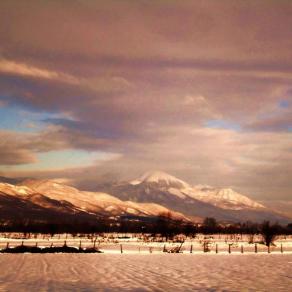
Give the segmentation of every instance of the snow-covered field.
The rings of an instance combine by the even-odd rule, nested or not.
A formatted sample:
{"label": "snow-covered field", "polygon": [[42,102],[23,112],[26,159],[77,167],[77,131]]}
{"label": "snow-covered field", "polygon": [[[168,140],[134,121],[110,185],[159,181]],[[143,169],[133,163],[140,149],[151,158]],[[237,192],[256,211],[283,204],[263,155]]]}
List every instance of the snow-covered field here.
{"label": "snow-covered field", "polygon": [[[9,247],[19,246],[23,240],[24,245],[53,246],[63,246],[65,241],[68,246],[81,247],[91,247],[95,244],[103,253],[99,254],[0,254],[0,291],[108,291],[191,291],[195,290],[206,291],[292,291],[292,236],[279,236],[268,253],[267,247],[261,243],[262,239],[259,235],[252,238],[248,235],[207,235],[199,234],[194,238],[185,238],[179,254],[164,253],[163,248],[170,249],[180,246],[180,242],[157,242],[157,238],[136,234],[113,234],[72,236],[68,234],[58,234],[52,237],[47,235],[30,236],[16,233],[11,234],[0,234],[0,249],[5,248],[9,241]],[[208,252],[204,253],[203,248],[206,243],[208,247]]]}
{"label": "snow-covered field", "polygon": [[195,254],[76,254],[0,254],[1,269],[0,278],[0,291],[114,291],[191,291],[195,290],[206,291],[292,291],[292,255],[270,254],[237,255]]}
{"label": "snow-covered field", "polygon": [[[123,253],[156,254],[163,253],[164,248],[169,250],[180,246],[181,242],[157,242],[158,238],[140,234],[117,234],[90,235],[74,236],[67,234],[58,234],[52,237],[48,235],[44,235],[40,234],[35,237],[23,238],[23,234],[0,234],[0,249],[6,248],[8,242],[10,247],[18,246],[22,244],[29,246],[33,246],[37,244],[40,247],[47,247],[52,245],[57,246],[63,246],[65,242],[69,246],[78,248],[80,246],[83,248],[96,246],[103,252],[107,254],[112,254],[121,253],[121,246]],[[227,254],[225,253],[245,254],[262,253],[268,253],[268,248],[262,242],[262,238],[259,234],[252,237],[249,235],[226,235],[222,234],[210,235],[197,234],[195,238],[181,238],[184,242],[181,247],[180,252],[187,254],[191,253],[198,254],[203,253],[204,245],[210,253]],[[281,253],[288,254],[292,254],[292,236],[278,236],[274,243],[270,248],[270,252],[276,254]]]}

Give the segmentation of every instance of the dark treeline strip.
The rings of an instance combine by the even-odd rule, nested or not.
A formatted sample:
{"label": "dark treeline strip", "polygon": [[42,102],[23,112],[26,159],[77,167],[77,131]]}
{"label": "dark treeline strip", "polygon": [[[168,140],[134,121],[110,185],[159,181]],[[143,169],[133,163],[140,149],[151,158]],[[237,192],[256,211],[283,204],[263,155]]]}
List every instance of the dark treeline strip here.
{"label": "dark treeline strip", "polygon": [[70,221],[59,218],[57,220],[48,222],[44,221],[26,220],[0,221],[0,232],[41,233],[55,235],[53,234],[68,233],[74,235],[78,234],[111,233],[115,232],[120,233],[146,233],[156,235],[160,235],[167,240],[172,239],[175,235],[182,234],[193,237],[198,233],[207,234],[261,234],[265,233],[272,237],[279,234],[288,235],[292,234],[292,222],[286,226],[264,222],[261,224],[249,222],[232,224],[220,224],[213,218],[206,218],[202,224],[196,224],[180,220],[176,220],[169,214],[163,214],[157,218],[144,218],[126,217],[113,220],[108,218],[102,219],[98,219],[95,221],[74,220]]}

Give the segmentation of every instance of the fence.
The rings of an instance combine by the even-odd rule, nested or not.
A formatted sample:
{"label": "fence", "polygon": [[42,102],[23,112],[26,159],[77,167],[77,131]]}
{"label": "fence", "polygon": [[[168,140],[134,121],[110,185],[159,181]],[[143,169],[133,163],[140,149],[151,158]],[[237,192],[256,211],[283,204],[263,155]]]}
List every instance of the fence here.
{"label": "fence", "polygon": [[218,254],[244,254],[283,253],[292,253],[292,242],[277,242],[269,247],[266,246],[260,243],[254,243],[250,244],[247,242],[220,242],[205,240],[194,240],[181,243],[167,242],[139,242],[122,240],[120,241],[110,241],[78,239],[49,239],[45,240],[41,239],[37,240],[33,239],[20,239],[4,239],[2,238],[0,242],[0,250],[7,248],[13,248],[21,246],[34,247],[64,247],[62,246],[74,247],[77,249],[86,249],[95,248],[105,253],[129,253],[154,254],[166,252],[171,253],[197,254],[201,253]]}

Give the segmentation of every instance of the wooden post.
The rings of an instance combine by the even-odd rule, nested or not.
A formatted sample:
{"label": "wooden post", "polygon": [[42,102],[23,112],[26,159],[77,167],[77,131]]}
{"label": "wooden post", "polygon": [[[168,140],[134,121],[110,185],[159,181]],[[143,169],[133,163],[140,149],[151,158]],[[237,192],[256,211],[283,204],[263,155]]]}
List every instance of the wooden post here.
{"label": "wooden post", "polygon": [[255,244],[255,253],[257,253],[257,244]]}
{"label": "wooden post", "polygon": [[121,254],[123,253],[123,249],[122,244],[120,244],[120,248]]}
{"label": "wooden post", "polygon": [[50,247],[52,248],[53,246],[53,242],[52,242]]}
{"label": "wooden post", "polygon": [[152,253],[152,247],[149,247],[149,252]]}
{"label": "wooden post", "polygon": [[230,255],[231,251],[231,244],[228,244],[228,252]]}
{"label": "wooden post", "polygon": [[65,239],[64,243],[64,247],[66,247],[67,246],[66,241]]}
{"label": "wooden post", "polygon": [[241,252],[243,255],[244,252],[243,245],[241,245]]}
{"label": "wooden post", "polygon": [[270,253],[270,245],[268,245],[268,253]]}
{"label": "wooden post", "polygon": [[9,247],[9,242],[7,242],[6,247],[7,250]]}
{"label": "wooden post", "polygon": [[80,250],[81,248],[81,241],[80,239],[79,248]]}
{"label": "wooden post", "polygon": [[38,247],[38,242],[36,242],[35,246]]}
{"label": "wooden post", "polygon": [[166,249],[166,245],[164,245],[163,249],[163,253],[164,252],[168,251]]}
{"label": "wooden post", "polygon": [[216,244],[216,255],[218,252],[218,244]]}
{"label": "wooden post", "polygon": [[283,246],[281,242],[281,253],[283,253]]}
{"label": "wooden post", "polygon": [[191,245],[190,249],[190,253],[194,252],[193,251],[193,245]]}

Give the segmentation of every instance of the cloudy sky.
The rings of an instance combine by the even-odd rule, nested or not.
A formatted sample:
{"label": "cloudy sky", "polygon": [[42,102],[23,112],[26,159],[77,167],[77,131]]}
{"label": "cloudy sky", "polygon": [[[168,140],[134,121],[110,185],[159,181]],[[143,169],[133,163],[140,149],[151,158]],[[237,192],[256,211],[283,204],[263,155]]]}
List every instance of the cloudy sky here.
{"label": "cloudy sky", "polygon": [[292,2],[283,0],[223,1],[189,1],[157,0],[117,1],[24,1],[2,0],[0,4],[0,175],[63,178],[88,189],[103,180],[132,178],[150,169],[163,170],[194,184],[206,184],[225,187],[230,186],[258,200],[292,200]]}

